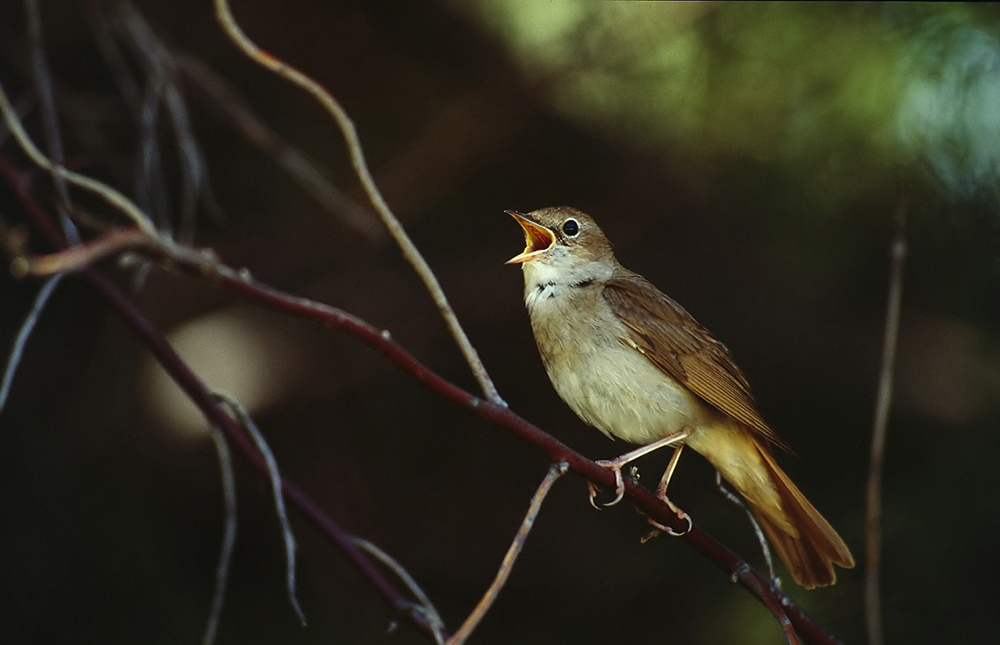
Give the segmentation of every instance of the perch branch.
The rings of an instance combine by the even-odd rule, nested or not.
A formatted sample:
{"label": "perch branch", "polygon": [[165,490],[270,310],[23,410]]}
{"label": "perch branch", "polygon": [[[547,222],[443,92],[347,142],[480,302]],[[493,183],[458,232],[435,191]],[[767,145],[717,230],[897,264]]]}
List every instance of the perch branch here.
{"label": "perch branch", "polygon": [[[168,265],[250,298],[269,308],[343,330],[379,352],[401,369],[442,397],[459,405],[541,449],[553,463],[566,462],[571,470],[589,481],[608,488],[615,486],[614,475],[525,420],[503,405],[477,397],[435,373],[393,341],[388,331],[378,329],[358,318],[328,305],[289,295],[255,281],[245,273],[216,262],[210,254],[189,249],[154,238],[136,250],[166,261]],[[194,402],[220,427],[263,477],[267,475],[266,464],[229,415],[216,404],[211,394],[176,354],[159,332],[109,280],[91,267],[79,272],[133,327],[146,342],[165,368]],[[781,605],[798,632],[814,643],[832,643],[836,642],[784,594],[734,553],[695,525],[680,538],[691,545],[749,590],[770,608]],[[285,481],[282,488],[287,498],[340,545],[394,604],[407,602],[379,573],[356,545],[299,490]],[[625,481],[625,494],[639,510],[653,520],[682,532],[688,526],[650,491],[630,481]],[[54,243],[61,243],[61,237],[42,209],[35,202],[29,214]],[[0,158],[0,174],[6,174],[22,202],[32,199],[8,162]],[[410,612],[409,617],[429,633],[436,633],[419,612]]]}
{"label": "perch branch", "polygon": [[[482,399],[445,379],[420,362],[392,339],[391,334],[339,309],[303,298],[292,296],[257,282],[247,275],[224,265],[191,262],[189,255],[169,259],[169,265],[254,300],[263,306],[345,331],[380,353],[399,368],[440,396],[465,408],[493,424],[505,429],[542,450],[552,463],[566,462],[570,470],[596,484],[609,488],[616,486],[614,474],[577,452],[522,418],[505,406]],[[734,553],[695,525],[679,539],[688,543],[768,605],[782,607],[798,633],[811,643],[836,643],[783,592]],[[625,495],[640,511],[649,517],[680,532],[687,528],[687,523],[683,521],[651,491],[626,479]],[[148,253],[150,248],[142,248],[141,252]]]}

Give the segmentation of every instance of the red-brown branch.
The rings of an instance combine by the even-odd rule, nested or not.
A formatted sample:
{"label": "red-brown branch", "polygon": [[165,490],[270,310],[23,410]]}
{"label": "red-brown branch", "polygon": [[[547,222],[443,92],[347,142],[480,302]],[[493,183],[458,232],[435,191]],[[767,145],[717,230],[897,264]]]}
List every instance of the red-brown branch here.
{"label": "red-brown branch", "polygon": [[[348,313],[323,304],[292,296],[257,282],[227,267],[187,258],[169,257],[170,265],[250,298],[267,307],[345,331],[380,353],[399,368],[441,396],[459,405],[541,449],[553,463],[565,462],[570,470],[601,486],[613,489],[616,480],[611,472],[562,443],[505,407],[485,400],[446,380],[421,363],[393,340],[389,334]],[[170,374],[213,423],[217,423],[237,449],[263,477],[268,477],[264,461],[234,422],[211,397],[208,390],[175,353],[163,336],[113,283],[96,270],[89,267],[80,274],[133,328],[145,341]],[[767,578],[753,569],[741,558],[696,525],[679,539],[683,539],[757,597],[781,620],[782,610],[796,630],[807,642],[831,645],[838,642],[818,626],[810,617]],[[389,601],[398,606],[405,606],[408,601],[387,581],[349,537],[299,489],[287,482],[282,483],[286,498],[337,543]],[[649,490],[626,480],[625,496],[642,512],[657,522],[682,532],[688,525]],[[61,236],[49,218],[18,179],[18,172],[5,160],[0,157],[0,174],[8,179],[32,220],[55,245],[62,247]],[[407,616],[424,630],[431,629],[417,612],[409,611]],[[148,247],[139,251],[149,253]]]}
{"label": "red-brown branch", "polygon": [[[178,355],[157,327],[139,311],[130,298],[108,278],[92,267],[81,269],[78,275],[102,297],[145,343],[156,359],[212,424],[222,431],[231,445],[247,460],[261,478],[267,479],[269,475],[266,463],[254,445],[245,435],[239,425],[216,400],[211,391]],[[422,613],[413,609],[413,602],[398,590],[347,533],[298,487],[282,477],[281,484],[285,499],[342,549],[349,559],[374,586],[385,599],[418,627],[433,636],[436,630],[426,619]],[[59,248],[65,247],[60,231],[30,192],[26,176],[5,158],[0,156],[0,174],[10,185],[32,222],[53,245]]]}

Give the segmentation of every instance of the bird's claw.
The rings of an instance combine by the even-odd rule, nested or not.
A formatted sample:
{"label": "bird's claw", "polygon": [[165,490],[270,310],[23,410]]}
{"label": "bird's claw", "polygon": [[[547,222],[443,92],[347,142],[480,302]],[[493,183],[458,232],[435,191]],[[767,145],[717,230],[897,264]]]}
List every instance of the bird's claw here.
{"label": "bird's claw", "polygon": [[[675,505],[667,499],[662,500],[669,505],[671,509],[676,513],[679,518],[686,521],[687,525],[685,529],[679,532],[668,526],[659,523],[647,516],[648,523],[660,531],[674,537],[679,537],[685,535],[690,532],[693,527],[693,522],[688,514]],[[655,535],[651,534],[642,539],[643,544]]]}
{"label": "bird's claw", "polygon": [[603,460],[595,462],[599,465],[614,472],[616,485],[615,490],[616,495],[614,499],[607,503],[599,505],[595,502],[598,489],[592,482],[588,482],[589,499],[590,503],[595,509],[600,510],[605,507],[613,506],[619,503],[623,499],[625,492],[624,478],[621,470],[621,466],[613,461],[606,461]]}

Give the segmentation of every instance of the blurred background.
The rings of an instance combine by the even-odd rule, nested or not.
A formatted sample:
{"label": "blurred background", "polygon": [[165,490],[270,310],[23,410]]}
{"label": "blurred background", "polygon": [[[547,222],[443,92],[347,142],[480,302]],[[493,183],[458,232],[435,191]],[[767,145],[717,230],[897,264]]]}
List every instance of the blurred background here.
{"label": "blurred background", "polygon": [[[863,642],[864,493],[885,312],[894,216],[905,208],[908,246],[899,354],[884,476],[884,618],[887,643],[1000,642],[1000,618],[992,586],[1000,512],[996,496],[1000,381],[1000,217],[1000,7],[990,4],[787,4],[425,0],[410,2],[237,0],[232,10],[252,39],[329,87],[355,121],[377,183],[438,276],[504,398],[514,410],[591,458],[610,458],[627,450],[582,424],[554,394],[538,358],[523,305],[521,271],[502,263],[524,247],[520,229],[502,210],[569,204],[596,216],[625,265],[645,275],[727,343],[753,384],[763,414],[797,454],[781,456],[782,465],[849,543],[860,565],[831,588],[805,592],[781,571],[790,595],[843,642]],[[474,392],[475,384],[423,287],[369,211],[335,127],[311,99],[243,58],[217,27],[209,2],[150,0],[132,3],[41,3],[41,24],[68,165],[123,189],[176,233],[273,286],[340,307],[384,328],[433,369]],[[131,334],[83,284],[66,279],[41,317],[0,419],[0,643],[199,641],[210,606],[224,517],[217,461],[203,422]],[[140,276],[106,265],[210,384],[243,400],[269,440],[283,471],[351,532],[377,543],[411,572],[455,630],[487,587],[548,464],[538,450],[437,398],[348,336],[258,308],[193,279],[155,269]],[[625,504],[599,513],[587,505],[584,481],[571,475],[556,484],[508,584],[472,642],[777,643],[783,636],[767,610],[688,546],[664,537],[640,545],[648,525]],[[218,643],[429,642],[396,616],[337,549],[297,516],[299,595],[311,625],[301,629],[285,596],[283,550],[268,487],[238,462],[239,529]],[[743,514],[717,494],[711,467],[693,452],[683,458],[670,495],[697,523],[757,566],[763,561]],[[42,128],[24,5],[0,4],[0,79],[37,140]],[[39,286],[4,275],[0,284],[0,346],[6,354]],[[25,221],[7,185],[0,187],[0,220],[15,228]],[[122,218],[84,199],[88,232]],[[658,453],[639,462],[644,481],[655,482],[669,456]],[[31,165],[5,135],[0,154],[26,169]],[[52,186],[38,173],[35,192],[54,205]]]}

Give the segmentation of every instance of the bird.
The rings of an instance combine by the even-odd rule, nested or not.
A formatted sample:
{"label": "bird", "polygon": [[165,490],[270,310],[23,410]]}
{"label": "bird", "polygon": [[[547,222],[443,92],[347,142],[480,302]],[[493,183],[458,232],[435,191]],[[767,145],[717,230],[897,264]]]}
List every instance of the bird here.
{"label": "bird", "polygon": [[835,567],[852,568],[855,560],[845,542],[778,465],[771,448],[785,446],[759,413],[749,383],[727,348],[690,314],[641,275],[625,268],[617,259],[610,242],[592,217],[572,207],[547,207],[527,213],[506,210],[523,228],[526,249],[506,262],[523,266],[524,299],[539,354],[555,391],[580,419],[608,436],[642,446],[614,460],[599,463],[615,471],[618,502],[625,491],[620,469],[628,462],[668,444],[676,448],[656,493],[683,517],[687,516],[666,497],[667,487],[684,445],[701,454],[742,495],[793,578],[806,589],[835,584]]}

